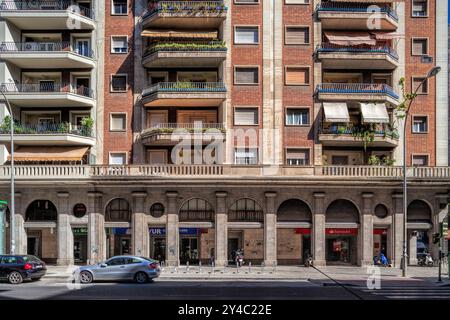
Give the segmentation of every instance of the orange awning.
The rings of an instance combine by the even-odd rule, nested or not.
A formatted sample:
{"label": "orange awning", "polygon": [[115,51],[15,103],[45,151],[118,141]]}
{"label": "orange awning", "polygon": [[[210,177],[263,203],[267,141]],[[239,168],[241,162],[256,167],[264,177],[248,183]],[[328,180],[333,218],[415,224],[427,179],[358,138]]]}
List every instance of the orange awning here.
{"label": "orange awning", "polygon": [[[86,153],[88,151],[89,147],[48,147],[27,147],[19,147],[14,153],[14,161],[81,161],[83,157]],[[8,160],[10,160],[10,156],[8,156]]]}
{"label": "orange awning", "polygon": [[169,38],[198,39],[198,38],[205,39],[217,39],[218,35],[218,31],[184,31],[162,30],[145,30],[141,32],[141,36],[145,37],[156,38]]}

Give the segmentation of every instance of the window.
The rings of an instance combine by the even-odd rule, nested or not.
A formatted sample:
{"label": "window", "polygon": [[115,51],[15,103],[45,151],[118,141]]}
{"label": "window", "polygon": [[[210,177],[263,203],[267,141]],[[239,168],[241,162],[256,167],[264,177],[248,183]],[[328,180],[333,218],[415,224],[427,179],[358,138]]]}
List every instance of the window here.
{"label": "window", "polygon": [[309,36],[309,27],[285,26],[285,44],[289,45],[296,44],[309,44],[310,41]]}
{"label": "window", "polygon": [[288,85],[308,85],[309,83],[309,69],[304,67],[286,67],[285,70],[285,84]]}
{"label": "window", "polygon": [[234,2],[237,4],[258,4],[259,2],[259,0],[235,0]]}
{"label": "window", "polygon": [[110,153],[109,158],[109,164],[112,165],[123,165],[127,163],[126,154],[125,152],[119,152],[117,153]]}
{"label": "window", "polygon": [[258,26],[236,26],[235,29],[235,35],[234,40],[235,44],[258,44],[259,42],[259,30]]}
{"label": "window", "polygon": [[235,151],[235,164],[247,165],[251,165],[259,163],[258,162],[258,149],[256,148],[236,148]]}
{"label": "window", "polygon": [[424,17],[428,16],[428,1],[426,0],[413,0],[412,3],[412,16],[415,17]]}
{"label": "window", "polygon": [[127,36],[113,36],[111,39],[111,53],[127,53],[128,51],[128,41]]}
{"label": "window", "polygon": [[123,258],[114,258],[109,260],[105,263],[109,266],[122,265],[126,264],[125,263],[125,259]]}
{"label": "window", "polygon": [[428,40],[426,39],[413,39],[412,42],[412,55],[427,55],[428,53]]}
{"label": "window", "polygon": [[290,108],[286,109],[286,119],[285,123],[287,126],[291,126],[308,125],[309,123],[309,109],[297,109]]}
{"label": "window", "polygon": [[127,90],[127,75],[112,75],[111,78],[111,91],[114,92],[123,92]]}
{"label": "window", "polygon": [[127,4],[127,0],[112,0],[112,14],[117,15],[127,15],[128,11]]}
{"label": "window", "polygon": [[412,165],[415,166],[428,166],[428,155],[412,155]]}
{"label": "window", "polygon": [[286,164],[292,166],[309,165],[309,150],[307,149],[287,149],[286,154]]}
{"label": "window", "polygon": [[126,114],[110,114],[110,131],[122,131],[126,130]]}
{"label": "window", "polygon": [[426,116],[414,116],[413,119],[413,133],[425,133],[428,131],[427,118]]}
{"label": "window", "polygon": [[258,108],[252,107],[247,108],[243,108],[239,107],[240,108],[235,108],[234,113],[234,124],[237,125],[257,125],[258,123]]}
{"label": "window", "polygon": [[258,67],[235,67],[235,84],[241,85],[244,84],[251,85],[260,83],[259,82],[258,71]]}
{"label": "window", "polygon": [[417,94],[428,94],[428,80],[425,80],[427,79],[422,77],[418,78],[414,77],[412,79],[412,88],[413,92],[415,92],[419,85],[423,82],[423,83],[417,92]]}

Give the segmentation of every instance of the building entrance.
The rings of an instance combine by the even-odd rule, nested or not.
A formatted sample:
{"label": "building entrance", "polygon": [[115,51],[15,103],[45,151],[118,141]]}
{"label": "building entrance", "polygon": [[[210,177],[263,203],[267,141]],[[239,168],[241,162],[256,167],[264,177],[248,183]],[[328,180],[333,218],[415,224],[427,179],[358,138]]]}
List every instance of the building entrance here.
{"label": "building entrance", "polygon": [[180,263],[185,265],[188,261],[189,263],[190,264],[198,264],[199,260],[199,242],[197,237],[181,237],[180,242]]}

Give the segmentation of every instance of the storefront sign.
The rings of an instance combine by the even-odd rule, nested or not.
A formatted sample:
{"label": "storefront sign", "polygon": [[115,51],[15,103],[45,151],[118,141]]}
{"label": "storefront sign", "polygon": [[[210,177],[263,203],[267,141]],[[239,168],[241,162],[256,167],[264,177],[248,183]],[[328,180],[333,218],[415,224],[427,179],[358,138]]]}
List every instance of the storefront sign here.
{"label": "storefront sign", "polygon": [[296,228],[295,231],[296,234],[309,235],[311,234],[311,229],[309,228]]}
{"label": "storefront sign", "polygon": [[374,229],[373,232],[374,235],[387,235],[387,229]]}
{"label": "storefront sign", "polygon": [[356,228],[327,228],[326,230],[326,234],[329,235],[357,235],[358,233],[358,229]]}
{"label": "storefront sign", "polygon": [[129,228],[112,228],[112,233],[116,235],[122,235],[131,234],[131,229]]}
{"label": "storefront sign", "polygon": [[[179,228],[179,234],[182,235],[197,235],[201,233],[205,233],[202,229],[198,228]],[[161,235],[161,236],[166,234],[166,228],[149,228],[149,231],[150,235],[155,236]]]}
{"label": "storefront sign", "polygon": [[88,228],[86,227],[80,227],[78,228],[72,228],[73,235],[87,235],[88,233]]}

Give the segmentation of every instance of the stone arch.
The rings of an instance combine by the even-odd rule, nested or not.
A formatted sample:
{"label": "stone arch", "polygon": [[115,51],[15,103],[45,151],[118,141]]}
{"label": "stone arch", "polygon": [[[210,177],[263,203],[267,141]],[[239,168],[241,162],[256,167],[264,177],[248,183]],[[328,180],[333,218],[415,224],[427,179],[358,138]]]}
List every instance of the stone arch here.
{"label": "stone arch", "polygon": [[351,200],[345,199],[336,199],[329,204],[326,210],[326,222],[330,222],[333,223],[337,222],[354,223],[360,223],[360,213],[358,207]]}
{"label": "stone arch", "polygon": [[105,208],[105,222],[131,222],[131,216],[132,210],[129,201],[123,198],[114,198],[108,202]]}
{"label": "stone arch", "polygon": [[307,222],[312,222],[312,212],[309,206],[305,201],[296,198],[292,198],[286,200],[281,203],[277,210],[277,221],[283,221],[288,222],[286,221]]}
{"label": "stone arch", "polygon": [[28,206],[25,213],[25,221],[57,221],[57,209],[55,205],[52,201],[48,200],[39,200],[39,199],[31,202]]}
{"label": "stone arch", "polygon": [[407,221],[410,222],[423,222],[432,224],[433,218],[432,209],[430,205],[425,201],[420,199],[416,199],[412,201],[408,204],[407,211]]}
{"label": "stone arch", "polygon": [[229,221],[253,221],[264,222],[264,212],[261,205],[255,200],[251,198],[245,197],[246,198],[241,198],[237,200],[229,207],[228,218]]}
{"label": "stone arch", "polygon": [[179,221],[214,221],[214,215],[215,211],[213,207],[209,201],[205,199],[201,198],[195,198],[195,197],[187,200],[182,204],[179,210]]}

